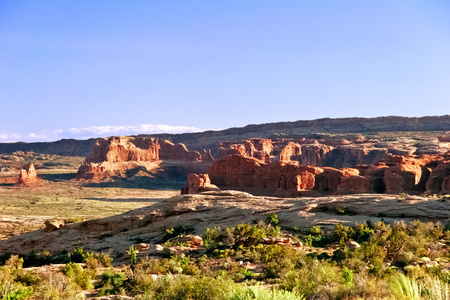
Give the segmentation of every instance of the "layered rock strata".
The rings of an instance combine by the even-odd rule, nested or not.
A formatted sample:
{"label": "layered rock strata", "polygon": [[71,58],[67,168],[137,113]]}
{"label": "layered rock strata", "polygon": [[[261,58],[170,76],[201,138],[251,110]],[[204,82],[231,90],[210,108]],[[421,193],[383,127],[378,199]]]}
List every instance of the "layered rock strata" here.
{"label": "layered rock strata", "polygon": [[189,151],[184,144],[174,144],[167,140],[161,141],[155,138],[141,137],[126,137],[120,136],[102,139],[98,139],[83,164],[79,167],[78,174],[79,179],[96,181],[115,176],[126,177],[141,173],[148,175],[156,174],[159,171],[178,172],[172,162],[166,169],[168,170],[161,169],[161,163],[165,161],[178,162],[181,168],[183,164],[190,163],[198,163],[204,160],[211,163],[213,159],[209,151],[204,150],[202,154],[196,151]]}

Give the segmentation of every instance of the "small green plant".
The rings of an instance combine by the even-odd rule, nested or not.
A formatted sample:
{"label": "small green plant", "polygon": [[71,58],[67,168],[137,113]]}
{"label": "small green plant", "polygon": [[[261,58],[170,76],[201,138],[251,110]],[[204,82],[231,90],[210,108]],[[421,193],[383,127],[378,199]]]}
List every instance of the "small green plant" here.
{"label": "small green plant", "polygon": [[132,245],[132,247],[131,245],[129,249],[130,261],[131,265],[134,266],[137,262],[137,255],[139,251],[136,249],[134,245]]}
{"label": "small green plant", "polygon": [[343,267],[342,272],[342,277],[345,285],[350,286],[354,285],[353,284],[353,271],[349,270],[347,267]]}
{"label": "small green plant", "polygon": [[278,226],[280,222],[277,215],[276,214],[273,214],[269,215],[267,219],[268,219],[268,223],[273,226]]}
{"label": "small green plant", "polygon": [[85,256],[84,249],[82,248],[75,248],[71,254],[70,253],[70,258],[71,262],[78,263],[83,263],[85,260]]}
{"label": "small green plant", "polygon": [[401,202],[402,202],[406,201],[409,196],[407,193],[401,192],[403,193],[399,193],[398,197],[398,201]]}
{"label": "small green plant", "polygon": [[254,276],[255,275],[254,272],[246,268],[244,268],[240,270],[240,272],[244,277],[246,279],[252,279]]}
{"label": "small green plant", "polygon": [[96,284],[97,288],[100,288],[98,295],[101,296],[118,294],[127,277],[124,273],[116,273],[109,271],[107,271],[102,274],[100,281]]}

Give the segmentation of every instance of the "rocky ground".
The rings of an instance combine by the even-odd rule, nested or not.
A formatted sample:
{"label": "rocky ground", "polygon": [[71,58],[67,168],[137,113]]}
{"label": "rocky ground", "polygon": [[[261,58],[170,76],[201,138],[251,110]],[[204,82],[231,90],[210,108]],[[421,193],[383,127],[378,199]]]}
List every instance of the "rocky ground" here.
{"label": "rocky ground", "polygon": [[[0,242],[0,252],[7,252],[27,253],[33,250],[56,252],[63,250],[70,250],[81,246],[87,251],[110,252],[116,257],[123,256],[132,245],[141,242],[155,244],[162,242],[168,228],[184,228],[196,234],[201,234],[208,227],[219,226],[223,228],[236,225],[244,222],[252,224],[260,220],[266,220],[268,215],[277,213],[282,227],[303,229],[315,225],[320,225],[323,230],[332,230],[337,223],[351,225],[363,223],[367,220],[392,222],[397,219],[447,222],[450,217],[450,202],[448,198],[431,198],[416,196],[367,194],[323,197],[281,198],[253,196],[247,193],[234,191],[222,191],[220,192],[208,192],[197,195],[181,195],[165,199],[159,202],[118,215],[71,224],[51,232],[47,232],[43,229],[23,234]],[[109,201],[115,201],[112,197]]]}

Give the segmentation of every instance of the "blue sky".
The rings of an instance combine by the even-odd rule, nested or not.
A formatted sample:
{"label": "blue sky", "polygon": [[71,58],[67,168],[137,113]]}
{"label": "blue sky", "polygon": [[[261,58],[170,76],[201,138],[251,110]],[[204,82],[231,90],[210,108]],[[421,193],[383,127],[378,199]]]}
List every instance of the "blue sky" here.
{"label": "blue sky", "polygon": [[81,138],[125,134],[168,132],[185,132],[243,126],[249,124],[330,117],[371,117],[391,115],[414,116],[450,114],[450,1],[297,1],[87,1],[21,1],[7,0],[0,3],[0,141],[42,141],[70,137]]}

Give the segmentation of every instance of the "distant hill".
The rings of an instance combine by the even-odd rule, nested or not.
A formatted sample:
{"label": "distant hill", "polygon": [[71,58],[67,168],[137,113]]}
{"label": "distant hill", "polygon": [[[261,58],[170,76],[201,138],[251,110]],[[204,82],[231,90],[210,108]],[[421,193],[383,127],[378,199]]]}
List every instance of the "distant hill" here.
{"label": "distant hill", "polygon": [[[216,131],[208,131],[197,133],[169,134],[139,135],[157,137],[163,139],[168,139],[176,143],[184,143],[189,149],[198,150],[208,148],[215,151],[217,147],[217,143],[226,140],[238,140],[250,138],[267,138],[290,137],[305,135],[310,135],[319,133],[332,134],[359,133],[387,132],[392,131],[450,131],[450,115],[445,115],[441,116],[409,117],[392,116],[372,118],[326,118],[311,120],[302,120],[290,122],[283,122],[256,124]],[[0,143],[0,153],[10,153],[16,151],[33,151],[37,153],[52,154],[71,156],[86,156],[96,139],[80,140],[68,139],[64,139],[54,142],[24,143]]]}

